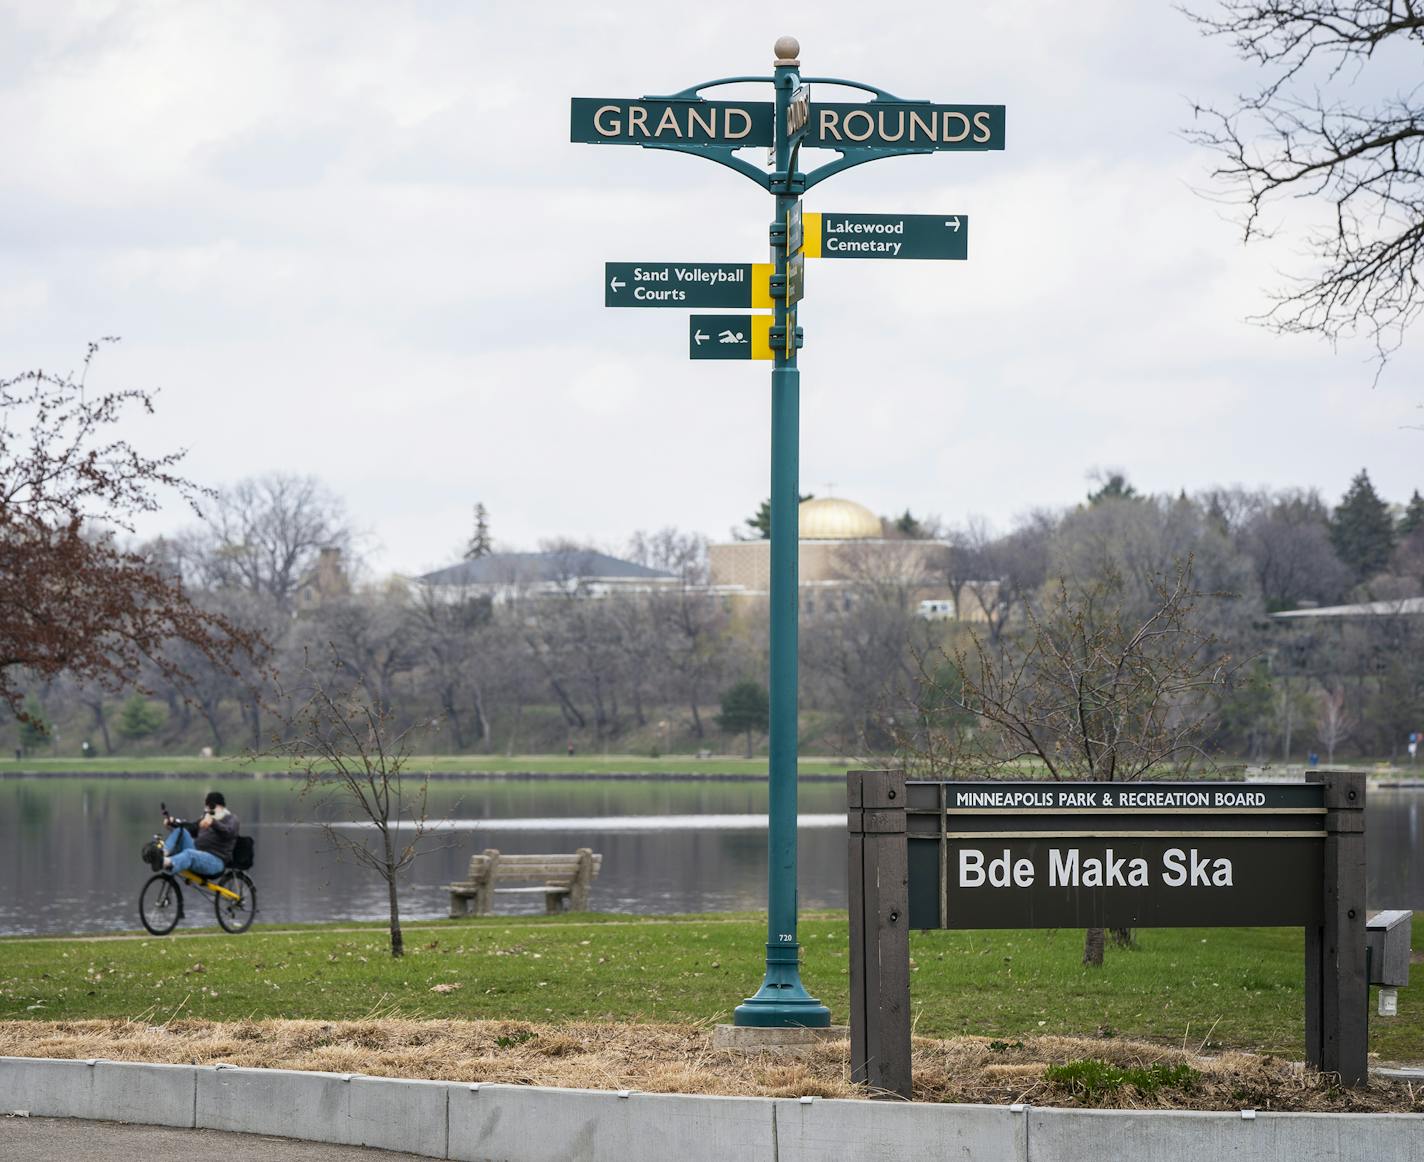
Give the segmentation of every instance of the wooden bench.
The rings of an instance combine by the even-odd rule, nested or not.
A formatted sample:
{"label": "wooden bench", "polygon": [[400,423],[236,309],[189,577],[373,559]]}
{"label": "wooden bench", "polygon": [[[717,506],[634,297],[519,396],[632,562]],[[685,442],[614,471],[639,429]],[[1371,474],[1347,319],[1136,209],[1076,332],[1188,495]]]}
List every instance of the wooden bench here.
{"label": "wooden bench", "polygon": [[[490,914],[493,893],[544,893],[547,914],[555,914],[563,910],[565,903],[573,911],[586,910],[591,881],[599,873],[603,856],[585,847],[572,854],[504,854],[493,848],[471,857],[467,881],[449,884],[450,918]],[[542,882],[534,886],[500,887],[499,882],[537,879]]]}

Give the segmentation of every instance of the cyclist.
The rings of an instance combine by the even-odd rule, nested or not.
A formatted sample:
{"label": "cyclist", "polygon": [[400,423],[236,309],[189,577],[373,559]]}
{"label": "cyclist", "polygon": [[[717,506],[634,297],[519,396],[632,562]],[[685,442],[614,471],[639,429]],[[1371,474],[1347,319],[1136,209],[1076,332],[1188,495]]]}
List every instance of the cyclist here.
{"label": "cyclist", "polygon": [[170,831],[164,845],[163,869],[175,872],[186,870],[207,877],[217,877],[231,859],[239,830],[238,817],[226,807],[224,795],[212,790],[205,798],[205,814],[194,827],[165,813],[164,822]]}

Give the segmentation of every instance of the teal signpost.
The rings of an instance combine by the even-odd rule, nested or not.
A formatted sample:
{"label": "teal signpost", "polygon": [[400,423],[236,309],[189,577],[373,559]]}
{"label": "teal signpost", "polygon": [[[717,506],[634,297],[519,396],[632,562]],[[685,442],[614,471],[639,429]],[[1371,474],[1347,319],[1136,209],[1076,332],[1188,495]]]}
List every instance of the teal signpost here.
{"label": "teal signpost", "polygon": [[[747,176],[775,198],[764,292],[756,264],[608,263],[604,273],[605,306],[768,308],[768,314],[693,315],[689,321],[690,359],[771,359],[771,510],[768,938],[763,982],[735,1011],[735,1025],[757,1027],[827,1027],[831,1013],[801,984],[797,927],[797,738],[799,486],[799,350],[803,341],[796,305],[804,296],[804,257],[961,259],[967,257],[967,219],[962,215],[803,214],[801,195],[827,178],[859,164],[894,156],[950,151],[993,151],[1005,148],[1004,105],[942,105],[902,99],[871,84],[838,78],[801,76],[798,41],[786,36],[776,42],[773,76],[737,76],[706,82],[669,95],[638,98],[573,98],[570,110],[572,142],[631,145],[698,155]],[[771,84],[773,101],[711,101],[702,91],[747,84]],[[825,103],[813,99],[823,88],[857,90],[870,98],[862,103]],[[802,149],[829,151],[838,155],[802,172]],[[765,168],[741,153],[770,150]]]}

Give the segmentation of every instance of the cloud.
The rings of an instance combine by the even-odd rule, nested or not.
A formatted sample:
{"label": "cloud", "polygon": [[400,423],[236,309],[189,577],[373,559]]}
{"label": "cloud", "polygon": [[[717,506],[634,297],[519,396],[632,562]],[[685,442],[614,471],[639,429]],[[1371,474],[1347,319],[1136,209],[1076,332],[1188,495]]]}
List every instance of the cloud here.
{"label": "cloud", "polygon": [[[718,76],[766,72],[775,36],[799,28],[808,74],[860,77],[913,97],[1007,104],[1009,147],[1001,154],[901,158],[856,168],[812,191],[810,209],[968,213],[968,263],[813,262],[803,309],[802,475],[886,512],[985,513],[1002,522],[1032,506],[1078,500],[1089,466],[1122,463],[1141,487],[1173,490],[1227,480],[1317,485],[1336,496],[1362,463],[1395,498],[1419,485],[1413,385],[1424,366],[1409,348],[1373,393],[1363,351],[1274,336],[1243,323],[1293,254],[1290,243],[1246,251],[1219,208],[1195,195],[1210,164],[1179,137],[1193,98],[1227,97],[1251,78],[1222,45],[1203,41],[1177,12],[1113,0],[1080,6],[881,7],[731,3],[670,13],[665,4],[485,5],[75,3],[0,8],[0,145],[10,163],[0,178],[0,331],[11,371],[73,360],[95,334],[125,335],[94,372],[106,384],[164,385],[160,414],[133,434],[146,447],[190,446],[189,472],[214,484],[269,470],[312,472],[334,487],[380,544],[379,569],[437,565],[464,537],[471,503],[484,501],[506,546],[567,534],[617,547],[633,529],[675,524],[719,536],[753,510],[768,488],[767,366],[687,362],[684,312],[604,310],[601,284],[605,260],[764,260],[770,199],[747,179],[689,156],[568,143],[568,97],[663,93]],[[177,511],[156,517],[155,530],[184,522]]]}

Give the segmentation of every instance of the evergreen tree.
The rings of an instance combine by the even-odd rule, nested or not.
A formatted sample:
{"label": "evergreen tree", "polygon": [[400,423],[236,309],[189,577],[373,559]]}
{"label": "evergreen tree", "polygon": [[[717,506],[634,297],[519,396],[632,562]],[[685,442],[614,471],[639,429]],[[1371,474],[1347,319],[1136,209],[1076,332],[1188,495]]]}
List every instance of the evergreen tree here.
{"label": "evergreen tree", "polygon": [[474,529],[463,555],[465,560],[476,560],[492,553],[492,542],[489,531],[487,508],[482,502],[474,506]]}
{"label": "evergreen tree", "polygon": [[1413,493],[1399,526],[1399,532],[1401,539],[1424,528],[1424,496],[1416,489]]}
{"label": "evergreen tree", "polygon": [[1387,568],[1395,543],[1395,528],[1386,503],[1376,492],[1364,469],[1354,479],[1332,516],[1330,524],[1330,538],[1342,563],[1351,571],[1357,581],[1364,581]]}
{"label": "evergreen tree", "polygon": [[903,514],[895,520],[895,529],[908,539],[923,539],[925,535],[924,530],[919,520],[913,516],[908,507]]}
{"label": "evergreen tree", "polygon": [[[770,500],[768,499],[762,502],[755,516],[746,519],[744,523],[757,534],[760,539],[770,539],[771,533],[771,515]],[[800,494],[800,502],[804,502],[814,498],[814,494]]]}
{"label": "evergreen tree", "polygon": [[22,750],[27,754],[39,746],[49,742],[52,736],[52,726],[44,716],[38,701],[32,695],[25,698],[19,725],[19,738]]}
{"label": "evergreen tree", "polygon": [[118,726],[119,733],[124,737],[131,740],[141,739],[155,733],[163,726],[166,716],[160,707],[148,701],[140,693],[134,693],[122,706]]}
{"label": "evergreen tree", "polygon": [[752,741],[753,732],[765,733],[769,724],[769,695],[765,687],[754,681],[747,680],[738,683],[727,690],[721,697],[721,712],[716,719],[719,728],[729,733],[744,733],[746,737],[746,755],[750,758],[753,752]]}
{"label": "evergreen tree", "polygon": [[1114,470],[1103,474],[1095,474],[1100,483],[1100,487],[1088,495],[1087,500],[1090,507],[1094,507],[1106,501],[1115,500],[1134,500],[1142,498],[1136,489],[1130,484],[1122,471]]}

